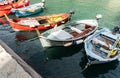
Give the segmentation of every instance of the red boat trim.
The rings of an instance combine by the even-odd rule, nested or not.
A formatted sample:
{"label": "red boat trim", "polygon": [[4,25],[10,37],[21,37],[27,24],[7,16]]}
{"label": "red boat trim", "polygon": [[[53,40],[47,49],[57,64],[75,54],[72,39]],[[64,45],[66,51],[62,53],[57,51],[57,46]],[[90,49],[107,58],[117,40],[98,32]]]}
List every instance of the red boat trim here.
{"label": "red boat trim", "polygon": [[14,20],[9,20],[9,22],[13,29],[21,31],[30,31],[38,29],[39,30],[45,30],[51,28],[52,28],[57,25],[58,26],[67,22],[68,22],[71,15],[68,13],[69,14],[65,13],[67,14],[57,14],[46,16],[42,16],[34,17],[34,19],[43,18],[44,19],[45,18],[49,18],[53,16],[62,16],[63,19],[59,21],[50,23],[46,24],[48,23],[44,24],[41,24],[37,26],[33,27],[31,27],[28,25],[23,25],[16,23],[19,21],[23,19],[27,19],[29,18],[24,18],[14,19],[16,20],[12,19]]}

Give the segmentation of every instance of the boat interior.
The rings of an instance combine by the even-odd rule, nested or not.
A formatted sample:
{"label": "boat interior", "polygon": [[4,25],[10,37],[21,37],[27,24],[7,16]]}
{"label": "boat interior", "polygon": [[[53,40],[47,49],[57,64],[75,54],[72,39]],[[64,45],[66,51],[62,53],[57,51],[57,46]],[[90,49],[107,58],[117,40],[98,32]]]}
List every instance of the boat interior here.
{"label": "boat interior", "polygon": [[[83,37],[91,31],[95,29],[95,26],[90,26],[86,24],[85,23],[84,27],[78,26],[74,26],[76,27],[72,26],[66,27],[63,29],[74,37],[72,38],[80,38],[81,37],[82,38]],[[69,29],[64,29],[67,28]]]}
{"label": "boat interior", "polygon": [[[31,18],[17,19],[13,19],[13,22],[23,25],[27,25],[28,26],[32,25],[36,26],[45,24],[49,24],[58,22],[63,20],[64,18],[61,16],[52,16],[48,18]],[[34,22],[33,23],[33,21],[34,21]]]}
{"label": "boat interior", "polygon": [[47,38],[54,40],[71,40],[79,38],[79,39],[84,37],[90,32],[95,29],[95,26],[90,26],[85,24],[84,27],[82,24],[82,28],[80,25],[76,26],[65,26],[64,28],[56,30],[58,29],[55,30],[54,28],[54,31],[49,34]]}
{"label": "boat interior", "polygon": [[115,50],[115,47],[117,47],[117,45],[114,45],[116,41],[114,38],[110,37],[110,35],[100,34],[101,35],[97,38],[93,38],[91,44],[92,42],[92,52],[93,52],[98,55],[104,58],[111,58],[115,57],[118,53],[118,50]]}

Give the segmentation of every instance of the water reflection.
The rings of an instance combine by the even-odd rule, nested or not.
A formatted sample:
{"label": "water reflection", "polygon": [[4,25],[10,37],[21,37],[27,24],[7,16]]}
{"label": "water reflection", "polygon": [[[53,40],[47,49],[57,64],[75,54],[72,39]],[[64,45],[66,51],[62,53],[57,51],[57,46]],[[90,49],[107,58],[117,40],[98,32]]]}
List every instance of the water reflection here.
{"label": "water reflection", "polygon": [[20,32],[16,32],[16,41],[23,41],[35,38],[36,36],[37,38],[37,36],[36,32],[32,31],[34,32],[30,31],[32,32],[26,31],[18,31]]}
{"label": "water reflection", "polygon": [[[87,78],[91,78],[100,76],[101,74],[105,74],[109,72],[110,71],[115,70],[118,64],[118,61],[114,61],[109,63],[97,65],[93,65],[88,68],[84,74],[85,77]],[[91,74],[92,74],[92,75],[91,76]]]}
{"label": "water reflection", "polygon": [[[82,78],[82,75],[80,75],[80,71],[81,69],[79,65],[79,64],[81,57],[83,54],[81,50],[82,50],[84,46],[82,45],[84,44],[79,44],[81,45],[66,47],[57,47],[46,49],[45,51],[41,52],[39,52],[35,54],[30,58],[29,59],[27,62],[28,63],[32,66],[33,66],[35,70],[39,73],[45,78],[70,78],[79,77],[77,78],[81,77]],[[46,62],[45,58],[49,58],[48,59]]]}
{"label": "water reflection", "polygon": [[[32,45],[28,47],[31,47],[27,49],[29,49],[29,51],[24,51],[22,54],[18,53],[24,57],[25,59],[29,59],[30,60],[26,60],[28,64],[30,64],[36,71],[42,75],[47,78],[56,78],[54,77],[61,78],[69,77],[73,78],[75,75],[75,77],[88,78],[100,77],[101,78],[107,75],[112,74],[107,72],[114,71],[116,71],[116,69],[119,64],[118,63],[120,62],[114,61],[109,63],[97,65],[93,65],[91,66],[87,69],[81,74],[82,69],[83,69],[87,62],[86,55],[85,56],[84,44],[76,45],[78,46],[61,47],[55,47],[46,49],[43,51],[38,39],[36,39],[31,42],[31,43],[35,45],[33,46],[37,48],[33,48]],[[37,36],[36,32],[18,32],[16,33],[16,37],[19,41],[23,40],[22,41],[30,40],[36,37],[38,37]],[[29,45],[29,43],[24,43],[27,45]],[[22,47],[25,44],[21,44]],[[47,57],[47,61],[45,60]],[[115,75],[114,78],[116,75],[115,73]],[[20,35],[20,39],[19,37]],[[106,77],[108,78],[108,76]],[[37,59],[39,60],[36,60]]]}
{"label": "water reflection", "polygon": [[[107,78],[108,78],[110,77],[105,75],[108,74],[110,74],[108,72],[113,70],[114,72],[115,70],[119,64],[120,63],[116,60],[114,61],[102,64],[92,65],[87,68],[84,72],[82,72],[85,78],[93,78],[98,77],[103,78],[103,77]],[[88,61],[87,60],[87,56],[84,54],[81,59],[80,63],[79,64],[82,69],[83,69]],[[116,75],[115,73],[115,75],[114,78]],[[85,53],[84,51],[83,53]],[[103,73],[104,75],[102,75]],[[106,76],[107,77],[105,77],[105,76]],[[102,77],[101,77],[101,76],[102,76]]]}
{"label": "water reflection", "polygon": [[84,44],[79,44],[81,45],[75,45],[67,47],[64,47],[60,46],[62,47],[57,47],[49,48],[45,50],[45,54],[46,58],[50,59],[48,60],[55,59],[62,59],[62,57],[68,57],[74,55],[76,53],[78,53],[82,48],[83,50]]}

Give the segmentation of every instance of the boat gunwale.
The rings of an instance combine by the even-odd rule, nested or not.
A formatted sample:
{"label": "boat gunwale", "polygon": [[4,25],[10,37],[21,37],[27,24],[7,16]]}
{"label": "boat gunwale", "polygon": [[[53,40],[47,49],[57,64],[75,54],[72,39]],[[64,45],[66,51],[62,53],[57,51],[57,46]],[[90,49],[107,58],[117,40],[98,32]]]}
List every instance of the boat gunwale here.
{"label": "boat gunwale", "polygon": [[[22,25],[17,23],[12,20],[14,19],[9,19],[9,22],[11,22],[18,25],[22,27],[35,28],[39,27],[40,26],[48,25],[57,23],[61,21],[63,21],[71,16],[70,15],[70,14],[65,13],[63,14],[52,14],[53,17],[54,15],[58,16],[67,15],[66,17],[61,20],[56,22],[48,23],[37,25],[35,26],[37,27],[31,27],[28,25]],[[46,15],[48,16],[43,16],[31,17],[23,18],[19,18],[18,19],[22,20],[23,19],[30,19],[28,18],[35,19],[40,18],[44,19],[41,17],[46,17],[46,19],[50,18],[52,16],[50,15]],[[16,18],[16,19],[17,19],[17,18]]]}
{"label": "boat gunwale", "polygon": [[[94,30],[93,30],[90,32],[84,35],[84,37],[80,37],[71,39],[63,40],[59,40],[55,39],[57,40],[53,39],[55,40],[51,39],[50,39],[41,35],[40,38],[41,38],[52,41],[57,42],[66,42],[67,41],[68,42],[80,40],[85,40],[83,39],[96,31],[98,26],[95,26]],[[53,30],[49,30],[43,33],[41,34],[44,34],[48,32],[51,32]],[[63,26],[59,26],[62,28],[66,27],[65,26],[64,24]],[[83,23],[78,23],[81,24],[85,24]]]}

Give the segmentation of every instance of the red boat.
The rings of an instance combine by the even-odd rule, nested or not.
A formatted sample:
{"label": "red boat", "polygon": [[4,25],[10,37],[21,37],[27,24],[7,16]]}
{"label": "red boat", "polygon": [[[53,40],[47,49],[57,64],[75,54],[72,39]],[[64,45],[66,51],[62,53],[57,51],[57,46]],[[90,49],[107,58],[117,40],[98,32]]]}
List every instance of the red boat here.
{"label": "red boat", "polygon": [[10,25],[11,27],[12,25],[12,28],[16,31],[28,31],[37,30],[35,29],[40,30],[44,30],[55,27],[56,26],[58,26],[67,22],[68,22],[71,16],[72,13],[73,15],[73,12],[68,13],[56,14],[55,14],[44,16],[31,17],[30,19],[30,17],[26,18],[9,19],[6,14],[5,16],[7,19]]}
{"label": "red boat", "polygon": [[7,5],[9,3],[13,3],[15,1],[13,0],[5,1],[5,0],[4,1],[0,1],[0,6]]}
{"label": "red boat", "polygon": [[30,1],[31,0],[17,0],[19,1],[15,2],[5,4],[2,2],[0,2],[0,17],[3,16],[5,15],[3,14],[10,14],[11,13],[11,9],[14,8],[21,8],[29,5]]}

